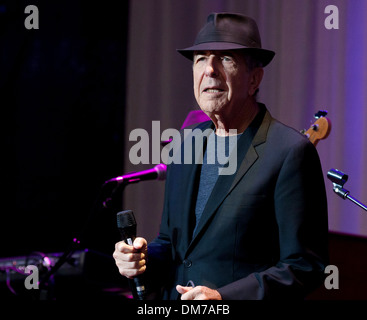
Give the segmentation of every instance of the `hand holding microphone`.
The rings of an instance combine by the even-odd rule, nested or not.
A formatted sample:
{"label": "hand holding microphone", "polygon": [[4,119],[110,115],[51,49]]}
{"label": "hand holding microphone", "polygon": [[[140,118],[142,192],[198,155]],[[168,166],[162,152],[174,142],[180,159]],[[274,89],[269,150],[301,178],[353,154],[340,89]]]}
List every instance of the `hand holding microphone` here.
{"label": "hand holding microphone", "polygon": [[116,264],[119,270],[120,274],[130,279],[136,276],[141,274],[145,272],[146,267],[145,265],[146,261],[147,241],[143,238],[137,237],[134,242],[132,246],[127,244],[123,241],[116,243],[115,248],[113,255]]}
{"label": "hand holding microphone", "polygon": [[120,273],[129,279],[130,284],[134,297],[139,300],[144,300],[145,296],[145,287],[140,276],[145,271],[146,267],[147,245],[147,241],[143,238],[136,238],[136,222],[132,210],[128,210],[117,213],[117,222],[118,228],[124,240],[116,243],[113,256]]}

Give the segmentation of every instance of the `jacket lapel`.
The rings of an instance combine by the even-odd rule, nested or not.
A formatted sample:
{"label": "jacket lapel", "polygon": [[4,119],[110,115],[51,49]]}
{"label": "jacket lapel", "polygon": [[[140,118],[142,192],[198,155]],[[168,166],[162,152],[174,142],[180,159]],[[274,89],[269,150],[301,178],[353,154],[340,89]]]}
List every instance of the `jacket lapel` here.
{"label": "jacket lapel", "polygon": [[[238,141],[237,146],[238,149],[237,154],[237,165],[240,164],[240,166],[235,174],[231,175],[219,175],[218,179],[209,198],[201,217],[199,224],[186,253],[186,257],[192,248],[200,237],[200,235],[204,228],[211,220],[219,206],[220,206],[227,196],[256,161],[258,157],[255,147],[260,144],[266,141],[266,137],[271,119],[269,112],[265,111],[265,115],[260,117],[260,124],[258,123],[253,126],[248,128]],[[193,210],[196,209],[194,205]]]}
{"label": "jacket lapel", "polygon": [[201,166],[207,139],[212,131],[206,129],[214,130],[214,124],[210,121],[199,124],[195,129],[201,130],[204,134],[199,138],[203,139],[203,148],[199,152],[195,152],[195,141],[192,141],[192,151],[191,164],[186,164],[185,161],[189,160],[184,155],[185,151],[183,146],[188,143],[186,139],[193,139],[193,135],[189,134],[187,138],[183,136],[183,142],[181,150],[181,156],[182,154],[180,169],[183,179],[189,183],[184,184],[187,188],[184,192],[188,195],[188,199],[182,205],[182,211],[181,215],[182,219],[182,229],[183,233],[182,242],[183,247],[187,249],[192,237],[193,225],[193,221],[197,195],[201,169]]}
{"label": "jacket lapel", "polygon": [[263,121],[256,134],[237,172],[228,193],[232,191],[232,190],[255,162],[258,158],[258,154],[256,151],[256,147],[266,141],[267,134],[272,118],[269,112],[267,110],[264,116]]}

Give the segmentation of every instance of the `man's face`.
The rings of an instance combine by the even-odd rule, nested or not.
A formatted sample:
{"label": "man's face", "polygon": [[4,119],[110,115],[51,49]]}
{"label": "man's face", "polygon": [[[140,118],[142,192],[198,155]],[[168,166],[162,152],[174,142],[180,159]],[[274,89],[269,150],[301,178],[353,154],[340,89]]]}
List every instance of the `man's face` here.
{"label": "man's face", "polygon": [[243,54],[233,51],[201,51],[194,54],[193,64],[194,92],[197,102],[202,110],[210,116],[216,114],[218,114],[227,118],[235,116],[241,108],[244,108],[247,100],[253,92],[251,74],[248,70]]}

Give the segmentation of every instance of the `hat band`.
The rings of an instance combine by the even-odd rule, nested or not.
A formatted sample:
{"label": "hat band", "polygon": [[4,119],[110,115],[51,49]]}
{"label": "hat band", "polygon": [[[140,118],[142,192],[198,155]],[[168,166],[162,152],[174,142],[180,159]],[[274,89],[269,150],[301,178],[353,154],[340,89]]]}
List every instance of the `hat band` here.
{"label": "hat band", "polygon": [[261,47],[257,42],[250,38],[248,40],[250,41],[245,42],[243,41],[243,37],[237,36],[235,34],[226,32],[227,31],[219,30],[218,31],[214,31],[206,33],[204,38],[204,36],[199,35],[195,41],[195,45],[202,44],[202,43],[219,42],[223,42],[234,43],[240,45],[244,47],[261,48]]}

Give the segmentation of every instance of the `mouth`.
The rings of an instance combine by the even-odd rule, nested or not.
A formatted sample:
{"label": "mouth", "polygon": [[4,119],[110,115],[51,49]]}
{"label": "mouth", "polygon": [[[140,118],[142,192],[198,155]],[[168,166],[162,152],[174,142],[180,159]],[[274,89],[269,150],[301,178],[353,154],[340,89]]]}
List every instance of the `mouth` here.
{"label": "mouth", "polygon": [[208,93],[219,93],[224,91],[223,89],[217,88],[206,88],[202,91]]}

